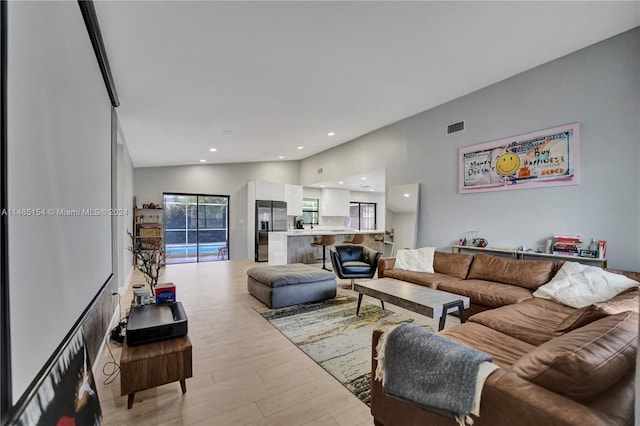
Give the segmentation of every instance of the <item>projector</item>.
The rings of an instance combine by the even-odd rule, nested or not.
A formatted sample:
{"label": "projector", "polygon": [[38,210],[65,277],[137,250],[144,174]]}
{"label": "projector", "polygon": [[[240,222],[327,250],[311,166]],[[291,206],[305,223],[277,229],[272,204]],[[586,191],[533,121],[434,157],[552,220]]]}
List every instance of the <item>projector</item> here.
{"label": "projector", "polygon": [[180,301],[171,303],[143,305],[131,308],[127,324],[126,335],[127,344],[131,346],[146,343],[154,342],[187,335],[187,317]]}

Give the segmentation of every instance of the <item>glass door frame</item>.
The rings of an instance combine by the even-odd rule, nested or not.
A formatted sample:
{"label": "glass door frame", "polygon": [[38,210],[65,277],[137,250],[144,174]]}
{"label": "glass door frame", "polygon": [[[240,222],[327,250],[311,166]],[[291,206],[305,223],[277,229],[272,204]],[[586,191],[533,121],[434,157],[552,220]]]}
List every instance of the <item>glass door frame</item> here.
{"label": "glass door frame", "polygon": [[358,230],[362,230],[363,206],[373,207],[373,215],[374,219],[373,224],[373,228],[369,229],[368,228],[365,230],[375,230],[377,226],[378,217],[377,212],[377,203],[373,202],[369,202],[351,201],[349,205],[350,212],[349,219],[349,223],[352,228],[354,223],[351,223],[351,208],[357,205],[358,207]]}
{"label": "glass door frame", "polygon": [[[196,201],[196,215],[195,219],[196,225],[195,229],[189,228],[185,224],[185,231],[187,234],[187,239],[184,241],[188,241],[188,234],[191,230],[195,230],[196,237],[195,248],[196,246],[195,263],[201,262],[200,255],[200,202],[200,197],[209,197],[226,198],[227,202],[226,207],[226,230],[225,234],[226,248],[226,256],[228,261],[230,258],[230,209],[231,195],[215,194],[189,193],[167,192],[163,192],[163,202],[165,226],[163,227],[164,231],[164,236],[163,241],[164,245],[165,255],[168,253],[167,248],[167,233],[168,229],[167,222],[167,216],[168,210],[166,204],[166,196],[189,197],[195,197]],[[188,220],[188,204],[187,202],[186,220]]]}

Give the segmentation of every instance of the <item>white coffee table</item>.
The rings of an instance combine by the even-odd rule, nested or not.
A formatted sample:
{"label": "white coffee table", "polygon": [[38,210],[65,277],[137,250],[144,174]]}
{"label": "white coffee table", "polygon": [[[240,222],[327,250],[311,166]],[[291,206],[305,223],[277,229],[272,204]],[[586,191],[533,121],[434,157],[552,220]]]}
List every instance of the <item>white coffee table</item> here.
{"label": "white coffee table", "polygon": [[363,295],[368,295],[381,301],[384,310],[384,301],[435,319],[439,319],[439,331],[444,328],[447,314],[458,309],[461,324],[465,322],[464,309],[469,307],[470,301],[468,297],[454,294],[407,282],[390,278],[381,278],[354,284],[354,288],[359,294],[356,314],[358,317]]}

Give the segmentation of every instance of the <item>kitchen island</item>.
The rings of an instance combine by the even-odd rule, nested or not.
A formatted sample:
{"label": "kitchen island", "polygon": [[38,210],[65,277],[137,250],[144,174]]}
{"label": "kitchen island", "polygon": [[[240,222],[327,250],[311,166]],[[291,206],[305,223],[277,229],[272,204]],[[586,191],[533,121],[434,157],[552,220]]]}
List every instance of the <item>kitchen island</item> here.
{"label": "kitchen island", "polygon": [[[305,229],[303,230],[293,230],[277,232],[269,232],[268,237],[268,256],[270,265],[279,265],[297,263],[311,264],[316,263],[318,259],[322,259],[322,246],[312,246],[312,242],[324,235],[336,235],[336,244],[340,244],[354,234],[364,234],[365,238],[362,244],[382,253],[384,248],[384,231],[325,230],[319,229],[310,230]],[[331,256],[327,253],[327,260]],[[328,252],[331,247],[327,247]]]}

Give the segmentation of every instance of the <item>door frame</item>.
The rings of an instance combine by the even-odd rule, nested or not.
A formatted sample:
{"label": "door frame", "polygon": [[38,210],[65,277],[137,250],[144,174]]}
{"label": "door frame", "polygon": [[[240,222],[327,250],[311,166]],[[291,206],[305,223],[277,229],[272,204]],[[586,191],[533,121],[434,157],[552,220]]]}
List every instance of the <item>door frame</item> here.
{"label": "door frame", "polygon": [[[227,199],[226,237],[227,260],[231,260],[230,237],[230,229],[231,195],[217,194],[192,193],[174,192],[163,192],[162,203],[163,201],[164,215],[165,221],[163,241],[165,253],[166,255],[167,241],[167,232],[166,219],[167,211],[165,199],[165,195],[176,196],[196,196],[196,205],[199,206],[198,197],[222,197]],[[196,219],[196,262],[184,262],[187,263],[199,263],[199,228],[198,219]]]}

